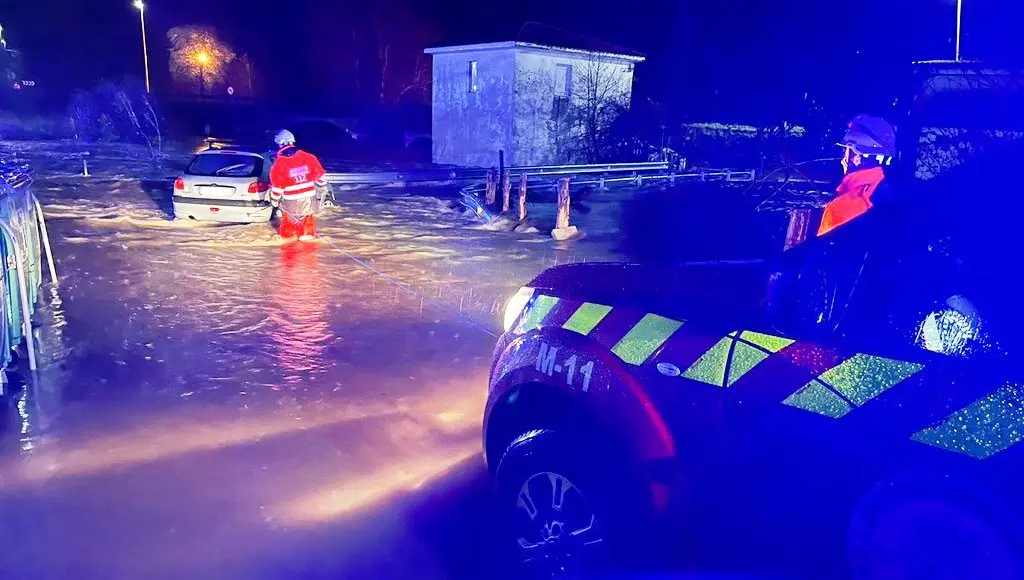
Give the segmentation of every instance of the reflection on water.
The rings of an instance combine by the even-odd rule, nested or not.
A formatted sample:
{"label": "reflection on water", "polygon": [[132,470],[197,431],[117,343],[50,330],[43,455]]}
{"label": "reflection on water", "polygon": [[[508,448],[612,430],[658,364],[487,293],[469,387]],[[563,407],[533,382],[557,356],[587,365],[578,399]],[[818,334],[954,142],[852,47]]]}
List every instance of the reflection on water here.
{"label": "reflection on water", "polygon": [[287,385],[299,385],[323,373],[326,367],[324,360],[325,349],[334,336],[328,321],[327,297],[318,255],[321,248],[315,244],[296,242],[282,247],[279,267],[274,269],[271,279],[272,306],[269,310],[269,317],[274,326],[270,331],[274,343],[273,355],[283,372],[282,381]]}

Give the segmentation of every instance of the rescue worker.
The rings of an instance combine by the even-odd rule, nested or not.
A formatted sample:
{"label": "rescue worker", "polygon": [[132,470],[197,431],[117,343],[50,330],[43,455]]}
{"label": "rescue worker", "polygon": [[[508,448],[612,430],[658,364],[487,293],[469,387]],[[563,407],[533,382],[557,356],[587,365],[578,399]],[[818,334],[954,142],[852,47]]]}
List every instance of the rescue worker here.
{"label": "rescue worker", "polygon": [[872,197],[885,177],[884,167],[890,165],[896,153],[895,131],[891,125],[883,119],[867,115],[859,115],[849,122],[847,131],[840,145],[844,148],[844,155],[841,161],[845,175],[837,190],[837,196],[825,206],[824,211],[817,235],[821,236],[867,212],[872,206]]}
{"label": "rescue worker", "polygon": [[274,140],[279,149],[270,171],[271,191],[271,204],[281,209],[279,235],[284,238],[298,237],[302,241],[311,241],[316,235],[315,217],[320,205],[318,190],[326,185],[324,178],[326,173],[316,156],[296,148],[294,135],[289,130],[280,130]]}

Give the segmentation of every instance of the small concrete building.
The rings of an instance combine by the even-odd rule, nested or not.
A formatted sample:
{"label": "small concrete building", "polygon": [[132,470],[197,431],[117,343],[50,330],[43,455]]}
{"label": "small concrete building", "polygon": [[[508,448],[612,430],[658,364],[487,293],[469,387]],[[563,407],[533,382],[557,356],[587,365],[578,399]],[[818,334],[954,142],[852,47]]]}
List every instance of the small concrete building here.
{"label": "small concrete building", "polygon": [[549,27],[531,23],[524,26],[513,41],[438,47],[425,50],[433,57],[432,108],[433,162],[463,166],[496,166],[499,150],[504,150],[506,165],[536,165],[577,161],[572,148],[586,136],[585,123],[575,122],[589,109],[604,122],[611,122],[607,112],[628,109],[632,93],[634,66],[645,59],[641,54],[593,39],[571,34]]}

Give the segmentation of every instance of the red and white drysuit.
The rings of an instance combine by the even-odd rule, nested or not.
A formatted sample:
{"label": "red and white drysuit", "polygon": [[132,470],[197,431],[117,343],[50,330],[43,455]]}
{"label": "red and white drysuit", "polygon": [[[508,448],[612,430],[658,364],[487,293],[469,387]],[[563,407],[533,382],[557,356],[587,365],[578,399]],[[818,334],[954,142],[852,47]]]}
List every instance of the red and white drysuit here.
{"label": "red and white drysuit", "polygon": [[279,204],[282,211],[279,233],[284,238],[314,236],[316,232],[315,215],[320,206],[319,188],[327,185],[324,179],[325,171],[316,156],[301,150],[292,145],[288,145],[279,150],[270,172],[271,190],[271,200]]}

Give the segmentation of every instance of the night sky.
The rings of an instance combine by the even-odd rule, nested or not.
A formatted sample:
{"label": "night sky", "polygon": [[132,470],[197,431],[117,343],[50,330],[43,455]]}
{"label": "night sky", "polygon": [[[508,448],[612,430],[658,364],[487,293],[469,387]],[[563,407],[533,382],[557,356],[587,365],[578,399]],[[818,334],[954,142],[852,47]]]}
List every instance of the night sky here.
{"label": "night sky", "polygon": [[[750,0],[607,2],[572,0],[519,0],[508,2],[406,0],[358,1],[302,0],[258,2],[235,0],[150,0],[147,13],[154,84],[159,88],[167,83],[165,32],[175,24],[211,24],[239,52],[251,54],[267,86],[266,96],[287,102],[296,83],[312,94],[328,92],[329,78],[345,75],[347,54],[337,46],[355,30],[368,27],[374,12],[402,17],[384,19],[414,36],[437,44],[484,38],[496,41],[511,39],[523,21],[531,20],[570,29],[645,52],[649,59],[637,71],[637,94],[714,115],[719,104],[745,103],[754,111],[759,103],[790,102],[808,92],[824,97],[857,86],[878,84],[894,77],[912,60],[952,58],[956,0],[796,0],[758,1]],[[127,0],[1,0],[0,19],[11,47],[22,49],[32,74],[43,82],[56,102],[72,90],[104,80],[142,73],[138,14]],[[965,0],[963,56],[1019,60],[1024,53],[1024,29],[1019,0]]]}

